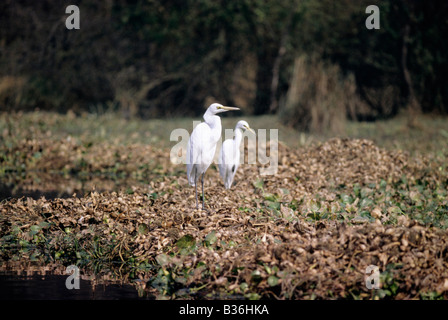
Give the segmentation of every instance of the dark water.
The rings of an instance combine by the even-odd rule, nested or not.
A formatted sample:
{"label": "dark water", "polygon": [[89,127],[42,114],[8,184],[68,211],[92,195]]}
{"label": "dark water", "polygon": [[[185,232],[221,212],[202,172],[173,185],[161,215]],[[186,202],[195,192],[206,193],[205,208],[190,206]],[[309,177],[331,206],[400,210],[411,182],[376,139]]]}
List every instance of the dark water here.
{"label": "dark water", "polygon": [[80,279],[80,284],[79,289],[67,289],[65,282],[68,276],[62,275],[35,275],[27,276],[8,273],[4,272],[0,272],[0,300],[119,300],[140,300],[151,299],[148,297],[139,297],[137,289],[133,286],[129,284],[99,284],[93,285],[92,281]]}
{"label": "dark water", "polygon": [[108,192],[125,190],[133,186],[138,186],[143,187],[147,185],[147,180],[138,180],[128,177],[121,177],[112,174],[79,176],[74,175],[70,175],[39,173],[34,173],[23,176],[24,177],[11,174],[6,174],[0,182],[0,201],[5,199],[26,197],[30,197],[37,200],[41,197],[45,197],[48,201],[57,198],[68,198],[76,194],[76,197],[81,197],[88,194],[93,191],[100,192]]}
{"label": "dark water", "polygon": [[[89,280],[80,279],[80,289],[66,289],[65,281],[69,275],[49,274],[43,276],[38,274],[28,275],[18,272],[0,270],[0,300],[118,300],[134,300],[155,299],[146,296],[144,291],[140,297],[137,287],[131,284],[118,284],[107,281],[97,281],[99,284]],[[126,179],[116,179],[112,177],[100,176],[85,177],[81,179],[75,176],[66,177],[60,174],[40,175],[36,173],[30,176],[25,176],[20,179],[13,177],[5,180],[9,183],[0,182],[0,201],[5,199],[27,197],[38,199],[43,196],[48,200],[59,198],[65,198],[72,197],[75,192],[78,198],[94,190],[98,192],[107,191],[117,191],[130,185],[136,185],[136,183],[129,184]]]}

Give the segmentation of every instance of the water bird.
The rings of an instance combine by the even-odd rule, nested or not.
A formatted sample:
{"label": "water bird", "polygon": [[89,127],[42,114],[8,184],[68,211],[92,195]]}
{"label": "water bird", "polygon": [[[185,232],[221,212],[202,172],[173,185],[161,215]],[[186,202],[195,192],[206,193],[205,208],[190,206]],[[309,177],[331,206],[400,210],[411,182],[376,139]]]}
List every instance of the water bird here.
{"label": "water bird", "polygon": [[255,131],[249,127],[249,124],[243,120],[239,120],[235,127],[235,131],[234,138],[225,140],[223,144],[220,153],[219,160],[219,169],[220,175],[223,180],[226,189],[230,189],[236,172],[239,166],[240,162],[240,146],[242,139],[243,132],[247,130],[255,134]]}
{"label": "water bird", "polygon": [[221,126],[221,119],[217,114],[233,110],[239,110],[239,108],[226,106],[218,103],[212,103],[207,109],[203,117],[205,121],[196,126],[189,139],[187,147],[187,175],[189,184],[195,187],[196,205],[196,209],[198,209],[197,182],[198,178],[201,177],[202,189],[202,209],[204,209],[204,176],[206,171],[212,162],[215,154],[217,142],[220,140],[222,127]]}

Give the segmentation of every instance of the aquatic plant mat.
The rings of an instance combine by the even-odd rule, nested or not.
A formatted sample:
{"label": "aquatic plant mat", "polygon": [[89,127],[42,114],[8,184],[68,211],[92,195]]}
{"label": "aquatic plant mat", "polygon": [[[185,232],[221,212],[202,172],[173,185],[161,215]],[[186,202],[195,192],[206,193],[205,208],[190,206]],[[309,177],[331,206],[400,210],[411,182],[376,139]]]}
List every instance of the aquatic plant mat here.
{"label": "aquatic plant mat", "polygon": [[[36,169],[60,151],[57,160],[67,166],[77,162],[78,170],[114,168],[113,159],[120,162],[120,168],[127,172],[135,171],[140,182],[117,191],[91,191],[86,194],[53,199],[24,197],[3,199],[0,204],[0,259],[3,270],[11,269],[14,263],[23,267],[57,265],[62,273],[68,265],[75,264],[81,269],[81,274],[103,276],[134,284],[141,294],[157,298],[192,299],[442,299],[448,298],[448,205],[447,196],[448,172],[445,164],[425,157],[411,157],[400,151],[388,151],[364,139],[332,139],[308,147],[293,149],[279,144],[279,165],[277,175],[261,176],[257,165],[241,165],[231,190],[225,190],[214,165],[207,171],[205,182],[206,211],[195,209],[194,187],[188,186],[183,166],[169,164],[169,148],[148,147],[142,144],[131,146],[108,146],[108,153],[95,152],[96,145],[52,144],[43,140],[41,149],[32,150]],[[380,272],[378,289],[368,289],[366,268],[371,265],[377,266]],[[4,162],[21,153],[18,149],[4,156]]]}

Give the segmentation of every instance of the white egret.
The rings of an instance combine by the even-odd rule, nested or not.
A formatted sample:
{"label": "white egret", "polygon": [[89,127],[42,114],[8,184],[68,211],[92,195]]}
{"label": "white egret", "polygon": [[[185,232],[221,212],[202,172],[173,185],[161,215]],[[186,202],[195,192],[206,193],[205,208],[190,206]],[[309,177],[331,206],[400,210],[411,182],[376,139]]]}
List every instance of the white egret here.
{"label": "white egret", "polygon": [[230,189],[232,183],[236,172],[239,166],[240,160],[240,143],[241,145],[243,131],[248,130],[254,134],[255,134],[255,131],[251,129],[246,121],[241,120],[237,124],[235,128],[234,138],[225,140],[223,144],[220,153],[219,160],[219,168],[220,174],[223,180],[226,189]]}
{"label": "white egret", "polygon": [[191,135],[187,147],[187,173],[189,184],[195,186],[196,204],[196,208],[198,208],[197,185],[197,179],[202,175],[201,179],[202,187],[202,209],[204,209],[204,176],[206,171],[212,162],[214,157],[217,142],[220,140],[221,134],[221,118],[216,114],[232,110],[239,110],[239,108],[224,106],[218,103],[213,103],[208,108],[203,117],[205,121],[196,126]]}

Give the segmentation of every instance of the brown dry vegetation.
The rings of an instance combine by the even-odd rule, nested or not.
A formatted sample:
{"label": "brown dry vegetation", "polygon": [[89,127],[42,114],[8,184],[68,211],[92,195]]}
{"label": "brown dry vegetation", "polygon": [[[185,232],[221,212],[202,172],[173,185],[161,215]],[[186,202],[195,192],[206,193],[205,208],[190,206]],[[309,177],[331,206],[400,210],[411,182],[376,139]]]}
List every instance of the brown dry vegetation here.
{"label": "brown dry vegetation", "polygon": [[[36,130],[37,138],[25,137],[16,144],[8,141],[8,130],[4,130],[2,138],[10,144],[3,149],[4,177],[21,176],[19,168],[24,167],[23,172],[63,173],[56,176],[90,173],[124,175],[120,192],[115,185],[107,187],[97,182],[103,191],[95,191],[95,180],[89,180],[91,191],[84,195],[52,199],[26,197],[5,199],[0,204],[0,234],[2,269],[17,268],[16,260],[29,269],[31,264],[41,266],[78,264],[83,272],[134,283],[142,294],[157,297],[184,298],[270,298],[293,299],[448,298],[447,171],[443,164],[427,157],[409,155],[400,151],[390,151],[377,147],[372,141],[361,139],[333,139],[304,148],[292,149],[283,144],[279,145],[279,165],[277,175],[261,176],[257,165],[242,165],[236,176],[235,184],[229,192],[225,190],[214,165],[207,171],[205,191],[207,211],[195,210],[194,189],[188,185],[183,166],[169,163],[169,148],[153,145],[112,143],[86,143],[84,139],[57,138],[54,134]],[[370,265],[378,266],[381,273],[381,289],[367,290],[365,268]],[[27,173],[23,177],[36,188],[50,183],[30,178]]]}

